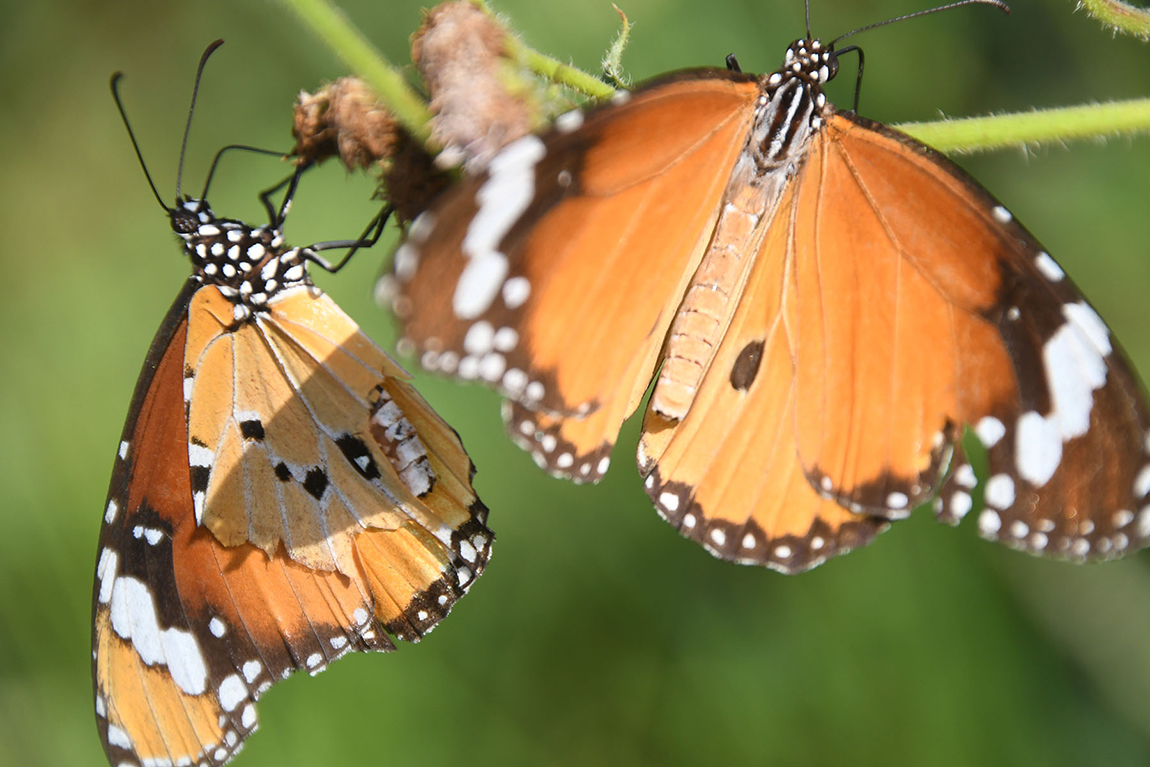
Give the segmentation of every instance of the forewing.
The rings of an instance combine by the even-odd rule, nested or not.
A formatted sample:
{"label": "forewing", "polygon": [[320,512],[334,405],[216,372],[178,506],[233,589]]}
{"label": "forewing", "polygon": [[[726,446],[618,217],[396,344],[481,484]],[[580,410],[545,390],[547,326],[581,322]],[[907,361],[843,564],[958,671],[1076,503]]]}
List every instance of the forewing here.
{"label": "forewing", "polygon": [[396,252],[391,288],[405,338],[414,344],[425,368],[491,384],[527,410],[559,419],[580,418],[602,412],[593,428],[578,428],[573,457],[592,455],[614,442],[620,422],[634,410],[648,385],[670,320],[709,238],[725,184],[749,127],[758,87],[749,77],[709,71],[684,76],[637,91],[626,102],[559,119],[557,128],[543,137],[527,137],[508,146],[481,176],[460,182],[412,225],[407,242]]}

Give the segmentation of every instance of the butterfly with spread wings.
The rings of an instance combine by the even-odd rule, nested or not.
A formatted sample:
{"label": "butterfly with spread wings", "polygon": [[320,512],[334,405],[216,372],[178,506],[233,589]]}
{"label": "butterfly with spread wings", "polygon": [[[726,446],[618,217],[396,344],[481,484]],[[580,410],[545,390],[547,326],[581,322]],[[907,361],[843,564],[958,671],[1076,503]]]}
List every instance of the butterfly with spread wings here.
{"label": "butterfly with spread wings", "polygon": [[963,430],[970,428],[989,454],[978,531],[1017,549],[1077,561],[1115,557],[1146,545],[1150,529],[1150,424],[1144,390],[1103,321],[1035,238],[976,182],[944,157],[908,136],[829,103],[823,89],[839,70],[839,52],[809,36],[788,47],[782,69],[760,77],[712,68],[671,74],[595,108],[563,114],[547,134],[526,136],[506,146],[483,172],[459,182],[413,222],[381,288],[402,324],[405,344],[427,369],[494,386],[503,396],[508,434],[551,473],[581,482],[601,479],[622,422],[638,407],[653,380],[637,455],[646,491],[665,520],[721,558],[796,573],[864,544],[929,500],[940,520],[956,525],[974,507],[978,480],[962,447]]}
{"label": "butterfly with spread wings", "polygon": [[435,626],[483,571],[492,541],[485,508],[471,487],[473,467],[456,434],[412,388],[407,374],[368,338],[308,277],[309,262],[330,269],[317,250],[372,245],[387,218],[381,215],[359,241],[293,248],[283,243],[284,218],[301,175],[302,167],[287,181],[284,202],[277,210],[263,194],[271,222],[258,228],[213,214],[204,197],[180,197],[170,209],[156,193],[194,269],[161,325],[144,363],[118,449],[101,531],[94,592],[93,669],[97,721],[111,765],[221,764],[230,760],[256,726],[255,701],[272,685],[299,669],[315,674],[349,650],[394,650],[388,635],[415,643]]}

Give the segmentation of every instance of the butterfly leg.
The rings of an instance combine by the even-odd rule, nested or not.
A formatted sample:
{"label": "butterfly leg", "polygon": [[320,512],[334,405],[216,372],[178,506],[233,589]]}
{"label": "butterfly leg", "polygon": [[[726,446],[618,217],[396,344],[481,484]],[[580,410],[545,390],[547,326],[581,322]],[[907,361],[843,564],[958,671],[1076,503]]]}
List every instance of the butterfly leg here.
{"label": "butterfly leg", "polygon": [[[320,242],[312,245],[302,251],[307,260],[330,273],[337,273],[360,248],[372,247],[378,240],[394,208],[388,204],[373,218],[361,236],[355,240],[344,240]],[[342,249],[347,247],[348,253],[334,265],[314,253],[317,251]]]}
{"label": "butterfly leg", "polygon": [[[288,213],[301,177],[304,172],[312,166],[308,163],[297,167],[293,173],[272,187],[260,192],[259,196],[268,213],[270,226],[276,230],[281,229]],[[277,214],[276,208],[271,201],[271,197],[286,186],[287,188]]]}
{"label": "butterfly leg", "polygon": [[857,52],[859,61],[856,79],[856,84],[851,113],[858,113],[859,98],[861,90],[861,85],[865,60],[863,49],[855,45],[850,45],[836,52],[839,57],[843,54],[849,52]]}

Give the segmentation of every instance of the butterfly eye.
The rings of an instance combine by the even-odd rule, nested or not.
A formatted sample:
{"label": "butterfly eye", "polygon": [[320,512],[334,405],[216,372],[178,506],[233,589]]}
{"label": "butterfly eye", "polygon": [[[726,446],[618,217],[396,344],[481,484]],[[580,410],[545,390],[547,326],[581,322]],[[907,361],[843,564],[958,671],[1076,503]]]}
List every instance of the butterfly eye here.
{"label": "butterfly eye", "polygon": [[194,214],[182,209],[177,209],[171,213],[171,228],[178,234],[191,234],[196,231],[200,223],[198,217]]}
{"label": "butterfly eye", "polygon": [[826,77],[827,81],[835,78],[839,70],[839,63],[837,55],[832,51],[827,52],[827,61],[826,63],[830,74]]}

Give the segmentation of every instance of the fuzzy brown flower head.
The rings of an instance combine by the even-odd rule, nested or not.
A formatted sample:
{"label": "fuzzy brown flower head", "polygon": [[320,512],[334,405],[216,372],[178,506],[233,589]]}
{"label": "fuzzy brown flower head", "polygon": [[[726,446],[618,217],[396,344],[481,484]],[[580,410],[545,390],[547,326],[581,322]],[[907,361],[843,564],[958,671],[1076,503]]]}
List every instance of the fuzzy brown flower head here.
{"label": "fuzzy brown flower head", "polygon": [[303,162],[319,162],[331,156],[338,156],[349,170],[367,168],[376,163],[385,164],[395,153],[398,142],[398,128],[392,115],[377,100],[370,88],[358,78],[344,76],[314,94],[301,92],[295,110],[292,132],[298,142],[292,152]]}
{"label": "fuzzy brown flower head", "polygon": [[464,162],[469,172],[482,168],[501,147],[531,131],[531,113],[528,90],[513,93],[505,76],[510,62],[505,57],[504,42],[508,33],[486,14],[467,1],[444,3],[427,12],[424,23],[412,38],[412,57],[427,85],[433,114],[432,139],[444,149],[436,163],[443,167]]}

